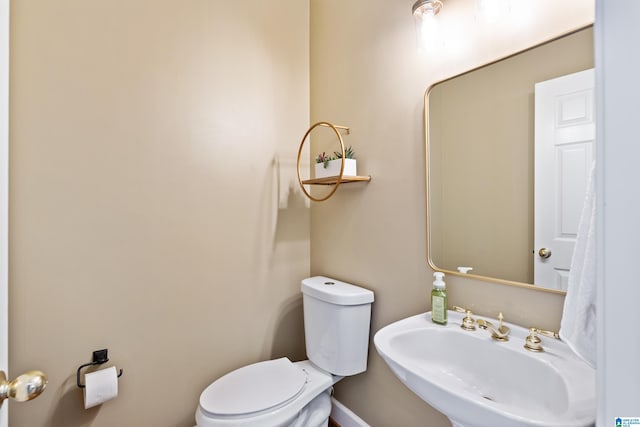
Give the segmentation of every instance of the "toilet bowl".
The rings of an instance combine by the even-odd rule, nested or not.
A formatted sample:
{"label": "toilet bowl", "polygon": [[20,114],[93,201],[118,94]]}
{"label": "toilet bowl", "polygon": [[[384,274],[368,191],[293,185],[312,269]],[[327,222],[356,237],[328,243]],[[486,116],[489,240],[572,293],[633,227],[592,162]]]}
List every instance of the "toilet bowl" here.
{"label": "toilet bowl", "polygon": [[302,281],[306,349],[309,360],[294,363],[287,358],[264,361],[242,367],[223,376],[209,385],[201,394],[196,414],[197,427],[327,427],[331,406],[330,396],[333,385],[345,376],[365,372],[368,352],[370,315],[373,292],[347,283],[321,276],[316,276]]}

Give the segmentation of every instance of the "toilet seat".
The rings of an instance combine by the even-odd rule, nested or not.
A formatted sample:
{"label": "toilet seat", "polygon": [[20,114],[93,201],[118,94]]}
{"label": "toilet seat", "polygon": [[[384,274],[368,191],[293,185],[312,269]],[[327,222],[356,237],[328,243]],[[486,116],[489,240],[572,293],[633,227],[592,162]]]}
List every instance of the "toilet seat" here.
{"label": "toilet seat", "polygon": [[[240,368],[225,375],[208,386],[202,393],[200,397],[200,408],[212,416],[229,417],[246,416],[287,404],[291,400],[299,396],[302,392],[307,381],[307,374],[303,370],[298,368],[287,358],[278,359],[260,362]],[[241,400],[237,396],[242,396]]]}

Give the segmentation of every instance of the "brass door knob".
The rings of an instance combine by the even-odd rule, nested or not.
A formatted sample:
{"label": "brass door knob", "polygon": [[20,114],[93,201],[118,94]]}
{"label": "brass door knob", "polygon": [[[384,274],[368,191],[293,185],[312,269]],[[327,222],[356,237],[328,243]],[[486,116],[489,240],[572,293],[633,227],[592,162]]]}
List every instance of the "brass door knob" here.
{"label": "brass door knob", "polygon": [[19,376],[12,381],[7,381],[5,372],[0,370],[0,406],[5,399],[12,398],[18,402],[22,402],[34,399],[44,391],[48,382],[46,375],[40,371],[29,371]]}
{"label": "brass door knob", "polygon": [[550,258],[552,254],[551,250],[550,250],[547,248],[541,248],[538,252],[538,254],[541,258],[546,259]]}

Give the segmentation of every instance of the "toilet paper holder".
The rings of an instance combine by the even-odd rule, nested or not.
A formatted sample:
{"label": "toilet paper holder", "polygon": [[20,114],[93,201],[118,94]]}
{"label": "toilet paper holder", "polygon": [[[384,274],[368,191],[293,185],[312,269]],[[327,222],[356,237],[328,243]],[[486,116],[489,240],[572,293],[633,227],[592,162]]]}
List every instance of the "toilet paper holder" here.
{"label": "toilet paper holder", "polygon": [[[99,350],[93,351],[92,358],[92,362],[87,363],[80,366],[77,370],[77,386],[80,388],[85,388],[85,385],[81,383],[80,377],[81,375],[81,369],[85,368],[85,367],[103,364],[109,361],[108,356],[108,349]],[[120,369],[117,378],[121,377],[123,373],[123,369]]]}

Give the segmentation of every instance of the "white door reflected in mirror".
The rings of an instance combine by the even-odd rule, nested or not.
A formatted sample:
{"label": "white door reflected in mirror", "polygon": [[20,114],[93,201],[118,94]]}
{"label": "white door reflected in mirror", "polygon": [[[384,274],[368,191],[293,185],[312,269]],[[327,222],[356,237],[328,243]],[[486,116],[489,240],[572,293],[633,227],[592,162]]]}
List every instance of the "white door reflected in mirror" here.
{"label": "white door reflected in mirror", "polygon": [[534,259],[534,284],[542,284],[553,289],[567,291],[571,260],[577,235],[578,226],[584,202],[586,188],[593,161],[595,132],[594,89],[594,70],[590,69],[535,84],[535,214],[533,255]]}

